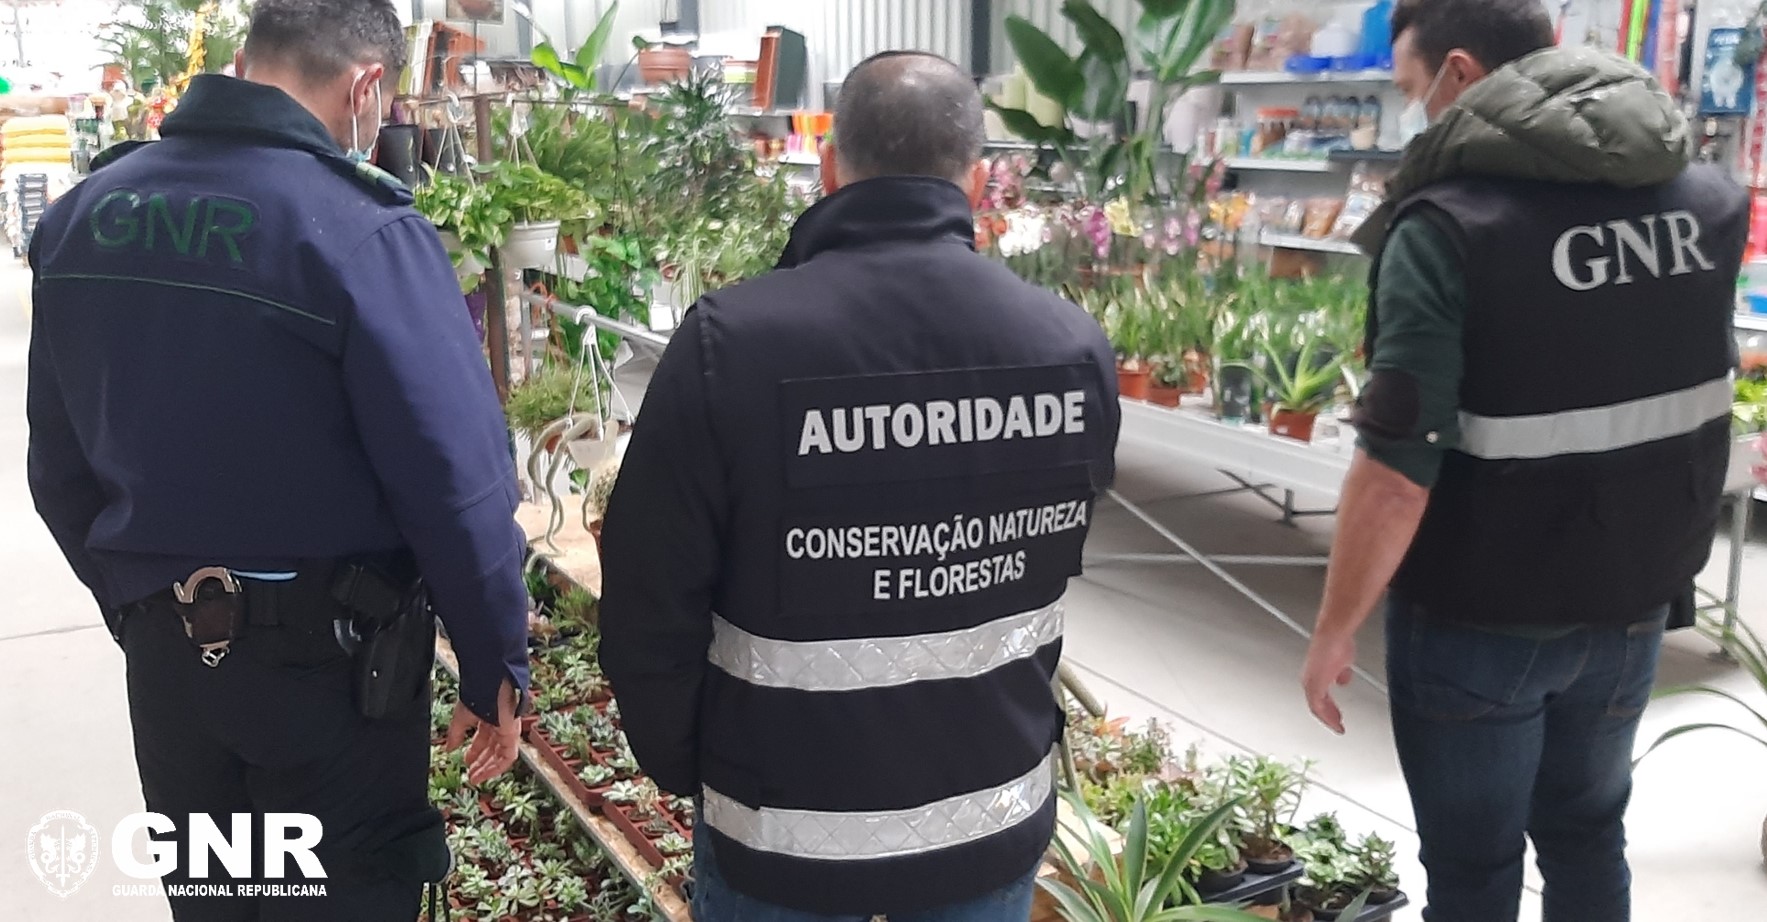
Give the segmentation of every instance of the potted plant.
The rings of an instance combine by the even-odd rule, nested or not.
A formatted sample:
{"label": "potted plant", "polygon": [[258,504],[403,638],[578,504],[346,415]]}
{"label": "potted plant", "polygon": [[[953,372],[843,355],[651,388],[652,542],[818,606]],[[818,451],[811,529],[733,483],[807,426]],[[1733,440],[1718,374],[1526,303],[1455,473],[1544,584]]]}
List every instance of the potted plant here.
{"label": "potted plant", "polygon": [[1065,878],[1039,878],[1038,886],[1056,900],[1061,916],[1069,922],[1186,922],[1205,919],[1214,922],[1257,922],[1258,917],[1237,909],[1203,904],[1195,888],[1184,876],[1202,843],[1219,831],[1235,807],[1226,803],[1200,818],[1170,853],[1157,858],[1150,850],[1147,803],[1137,799],[1118,851],[1103,832],[1102,825],[1078,796],[1067,795],[1079,826],[1068,833],[1084,845],[1079,852],[1067,844],[1069,836],[1057,835],[1052,846]]}
{"label": "potted plant", "polygon": [[512,390],[505,411],[511,429],[528,437],[537,447],[549,452],[558,450],[559,437],[541,441],[540,435],[556,422],[568,416],[573,410],[591,407],[596,403],[597,376],[558,364],[549,364],[531,375]]}
{"label": "potted plant", "polygon": [[1285,871],[1295,860],[1295,850],[1283,840],[1306,788],[1308,764],[1295,766],[1264,756],[1248,757],[1236,756],[1227,760],[1222,769],[1225,779],[1224,784],[1244,805],[1239,818],[1242,826],[1239,844],[1252,870],[1260,874],[1276,874]]}
{"label": "potted plant", "polygon": [[1151,368],[1147,360],[1149,339],[1148,326],[1153,317],[1145,311],[1138,298],[1125,294],[1106,310],[1106,333],[1118,357],[1118,380],[1120,397],[1136,400],[1147,400],[1151,376]]}
{"label": "potted plant", "polygon": [[1395,868],[1396,848],[1395,843],[1369,833],[1348,848],[1347,853],[1351,860],[1349,883],[1352,889],[1369,893],[1369,904],[1382,905],[1391,902],[1399,896],[1399,878]]}
{"label": "potted plant", "polygon": [[489,190],[469,178],[440,172],[432,172],[428,183],[414,190],[414,207],[436,226],[465,293],[475,291],[488,262],[490,248],[501,243],[504,228],[491,220]]}
{"label": "potted plant", "polygon": [[1318,343],[1309,339],[1304,341],[1292,367],[1286,358],[1267,348],[1264,375],[1273,409],[1270,424],[1271,434],[1303,442],[1311,442],[1317,414],[1333,399],[1341,380],[1341,356],[1321,361]]}
{"label": "potted plant", "polygon": [[593,209],[586,196],[577,188],[531,164],[500,162],[481,172],[480,179],[488,197],[487,220],[506,228],[501,245],[506,264],[516,269],[540,269],[552,264],[556,255],[560,227],[563,220],[581,218],[591,214]]}
{"label": "potted plant", "polygon": [[[1664,732],[1638,758],[1638,763],[1672,739],[1697,731],[1713,729],[1735,733],[1767,748],[1767,736],[1756,732],[1767,725],[1767,710],[1737,694],[1709,684],[1693,684],[1672,687],[1656,692],[1653,697],[1662,698],[1699,695],[1719,698],[1736,704],[1747,717],[1741,726],[1735,723],[1707,722],[1684,724]],[[1751,679],[1756,691],[1767,695],[1767,645],[1747,623],[1738,619],[1731,625],[1707,613],[1701,613],[1695,626],[1698,632],[1712,642]],[[1761,850],[1763,861],[1767,863],[1767,820],[1763,820]]]}

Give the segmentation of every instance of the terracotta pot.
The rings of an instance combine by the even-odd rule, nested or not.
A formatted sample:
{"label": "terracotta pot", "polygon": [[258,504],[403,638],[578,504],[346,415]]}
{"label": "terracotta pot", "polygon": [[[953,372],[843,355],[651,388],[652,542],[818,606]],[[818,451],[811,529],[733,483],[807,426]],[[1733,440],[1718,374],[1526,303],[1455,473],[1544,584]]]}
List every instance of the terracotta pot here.
{"label": "terracotta pot", "polygon": [[639,53],[638,60],[642,79],[647,85],[655,86],[686,76],[691,72],[693,57],[684,47],[662,45],[649,47]]}
{"label": "terracotta pot", "polygon": [[1150,383],[1147,390],[1147,398],[1150,403],[1161,406],[1172,408],[1177,408],[1180,404],[1183,392],[1182,387],[1169,387]]}
{"label": "terracotta pot", "polygon": [[560,248],[562,252],[571,255],[577,255],[579,252],[579,247],[576,239],[574,235],[562,235],[560,239]]}
{"label": "terracotta pot", "polygon": [[1144,367],[1132,370],[1119,366],[1118,372],[1119,380],[1119,392],[1122,397],[1137,400],[1147,400],[1151,378],[1151,371]]}
{"label": "terracotta pot", "polygon": [[1193,394],[1206,394],[1209,389],[1209,375],[1203,371],[1191,371],[1188,375],[1187,386],[1184,393]]}
{"label": "terracotta pot", "polygon": [[1306,443],[1311,443],[1317,412],[1301,413],[1289,410],[1277,409],[1271,414],[1270,431],[1274,435]]}

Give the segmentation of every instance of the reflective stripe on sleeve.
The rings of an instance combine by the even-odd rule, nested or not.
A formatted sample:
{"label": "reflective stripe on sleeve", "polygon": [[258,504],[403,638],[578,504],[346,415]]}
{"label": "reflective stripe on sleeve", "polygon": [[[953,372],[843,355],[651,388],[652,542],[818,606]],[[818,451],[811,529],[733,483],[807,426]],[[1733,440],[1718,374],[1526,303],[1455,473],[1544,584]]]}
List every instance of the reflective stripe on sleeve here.
{"label": "reflective stripe on sleeve", "polygon": [[1688,434],[1731,412],[1734,390],[1730,376],[1678,391],[1609,406],[1530,416],[1490,417],[1464,412],[1460,413],[1461,439],[1457,449],[1472,456],[1489,460],[1534,459],[1612,451]]}
{"label": "reflective stripe on sleeve", "polygon": [[916,682],[976,677],[1016,661],[1028,659],[1063,635],[1063,607],[1059,601],[1045,607],[1001,618],[969,629],[910,636],[797,642],[760,637],[714,615],[714,635],[708,656],[712,664],[739,680],[755,685],[815,692],[849,691],[905,685]]}
{"label": "reflective stripe on sleeve", "polygon": [[825,860],[870,860],[922,854],[972,842],[1011,828],[1034,816],[1052,796],[1055,764],[1053,752],[1028,773],[1002,785],[904,810],[837,812],[748,807],[706,786],[703,790],[703,821],[720,833],[753,850],[799,858]]}

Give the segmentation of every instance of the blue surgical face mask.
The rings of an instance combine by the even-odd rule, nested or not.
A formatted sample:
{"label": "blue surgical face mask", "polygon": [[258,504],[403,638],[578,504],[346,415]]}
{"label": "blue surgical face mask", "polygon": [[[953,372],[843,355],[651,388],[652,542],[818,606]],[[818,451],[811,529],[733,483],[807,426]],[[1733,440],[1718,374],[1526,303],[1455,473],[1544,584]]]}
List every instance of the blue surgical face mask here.
{"label": "blue surgical face mask", "polygon": [[1407,143],[1428,129],[1432,122],[1428,109],[1429,104],[1434,97],[1446,73],[1446,62],[1444,62],[1423,97],[1409,102],[1399,117],[1399,128],[1403,141]]}
{"label": "blue surgical face mask", "polygon": [[346,158],[359,163],[368,161],[373,155],[382,125],[381,116],[383,102],[379,79],[373,81],[373,88],[375,123],[374,131],[370,132],[368,145],[364,147],[361,141],[361,132],[359,122],[360,113],[354,111],[354,81],[352,85],[351,143],[345,154]]}

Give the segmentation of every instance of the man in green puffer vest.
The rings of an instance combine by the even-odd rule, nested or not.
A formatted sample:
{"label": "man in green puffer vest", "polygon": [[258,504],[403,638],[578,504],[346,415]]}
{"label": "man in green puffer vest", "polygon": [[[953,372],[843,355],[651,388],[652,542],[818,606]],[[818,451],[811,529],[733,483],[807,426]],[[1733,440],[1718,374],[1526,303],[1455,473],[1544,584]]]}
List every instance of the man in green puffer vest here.
{"label": "man in green puffer vest", "polygon": [[1331,687],[1348,681],[1357,631],[1384,593],[1393,726],[1429,873],[1427,922],[1512,922],[1517,918],[1527,840],[1539,853],[1546,922],[1624,922],[1631,914],[1623,819],[1631,788],[1630,762],[1639,715],[1649,698],[1668,608],[1703,567],[1711,548],[1728,454],[1734,290],[1747,232],[1747,196],[1717,166],[1690,165],[1688,125],[1672,100],[1642,68],[1595,50],[1553,48],[1553,28],[1539,0],[1401,0],[1394,9],[1395,81],[1411,102],[1404,120],[1419,130],[1389,186],[1387,201],[1357,236],[1376,259],[1369,327],[1370,380],[1355,412],[1361,445],[1343,490],[1326,591],[1302,681],[1311,709],[1329,728],[1344,732]]}

